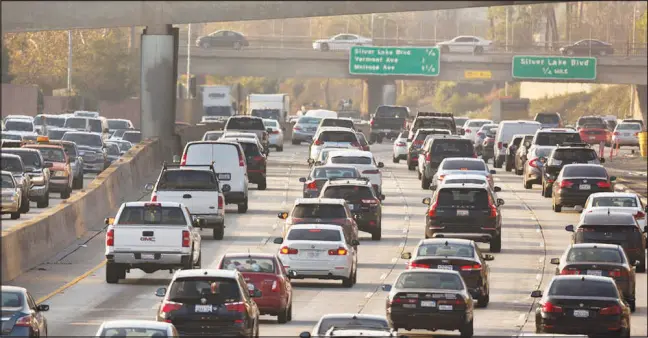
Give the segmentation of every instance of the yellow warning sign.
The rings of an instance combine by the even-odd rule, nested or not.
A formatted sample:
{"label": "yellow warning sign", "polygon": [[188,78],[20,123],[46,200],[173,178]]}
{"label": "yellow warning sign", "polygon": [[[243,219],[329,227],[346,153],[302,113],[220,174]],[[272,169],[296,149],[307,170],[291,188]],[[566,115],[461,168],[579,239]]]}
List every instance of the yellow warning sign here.
{"label": "yellow warning sign", "polygon": [[491,71],[482,71],[466,70],[464,73],[464,77],[467,79],[491,79],[492,77]]}

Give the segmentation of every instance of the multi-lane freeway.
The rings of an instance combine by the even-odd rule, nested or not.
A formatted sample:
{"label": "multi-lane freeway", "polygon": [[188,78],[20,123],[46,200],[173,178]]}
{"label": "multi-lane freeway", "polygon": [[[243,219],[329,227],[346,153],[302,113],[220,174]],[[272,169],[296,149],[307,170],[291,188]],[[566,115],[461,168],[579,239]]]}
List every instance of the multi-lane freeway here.
{"label": "multi-lane freeway", "polygon": [[[423,235],[425,206],[420,201],[431,193],[421,189],[417,177],[402,164],[391,164],[391,145],[372,145],[372,150],[377,158],[387,164],[383,172],[385,201],[383,208],[383,236],[381,241],[372,241],[364,233],[359,248],[358,284],[348,289],[336,282],[320,281],[294,281],[293,320],[287,324],[277,324],[274,317],[263,317],[260,334],[264,336],[295,336],[311,327],[323,314],[339,312],[355,312],[385,315],[385,294],[379,287],[384,283],[391,283],[405,267],[405,262],[399,258],[402,251],[411,251]],[[475,335],[501,336],[534,331],[534,300],[529,297],[531,291],[546,285],[554,273],[555,266],[549,264],[550,258],[559,256],[570,242],[570,234],[564,230],[564,225],[577,223],[578,214],[570,209],[559,213],[552,212],[549,199],[540,198],[539,188],[524,190],[519,176],[499,170],[494,182],[504,190],[497,195],[507,201],[503,208],[503,248],[491,263],[491,301],[487,308],[475,310]],[[168,271],[149,274],[134,269],[120,284],[106,284],[103,264],[104,234],[100,232],[76,244],[64,254],[53,258],[51,262],[24,274],[9,284],[27,287],[39,301],[52,306],[47,314],[50,335],[80,336],[94,334],[102,321],[112,319],[154,319],[159,299],[154,294],[158,287],[167,285],[171,276]],[[279,211],[289,210],[295,198],[301,197],[302,187],[297,178],[307,175],[307,146],[287,146],[284,152],[270,154],[268,173],[268,189],[264,191],[251,190],[250,209],[247,214],[238,214],[232,206],[228,206],[224,241],[215,241],[205,232],[203,243],[203,267],[213,267],[222,253],[255,251],[272,253],[278,249],[271,239],[280,235],[280,221],[276,216]],[[638,273],[637,278],[637,310],[632,316],[632,336],[647,336],[646,273]],[[158,173],[152,173],[152,181]]]}

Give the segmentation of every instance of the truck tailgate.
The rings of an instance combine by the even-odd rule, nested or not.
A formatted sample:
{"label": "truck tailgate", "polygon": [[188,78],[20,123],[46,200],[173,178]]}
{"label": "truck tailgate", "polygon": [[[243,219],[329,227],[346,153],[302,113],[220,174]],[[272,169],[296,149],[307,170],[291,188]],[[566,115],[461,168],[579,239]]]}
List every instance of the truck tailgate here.
{"label": "truck tailgate", "polygon": [[389,118],[385,117],[375,118],[374,116],[372,128],[374,130],[400,130],[404,128],[405,123],[406,119],[404,118]]}
{"label": "truck tailgate", "polygon": [[182,240],[184,227],[175,225],[171,226],[159,225],[126,225],[120,224],[114,227],[114,246],[115,252],[158,252],[162,251],[175,252],[180,252],[182,245]]}
{"label": "truck tailgate", "polygon": [[183,203],[189,210],[192,215],[217,214],[218,212],[218,193],[215,191],[198,191],[190,190],[192,191],[168,190],[158,190],[156,194],[159,201],[165,201]]}

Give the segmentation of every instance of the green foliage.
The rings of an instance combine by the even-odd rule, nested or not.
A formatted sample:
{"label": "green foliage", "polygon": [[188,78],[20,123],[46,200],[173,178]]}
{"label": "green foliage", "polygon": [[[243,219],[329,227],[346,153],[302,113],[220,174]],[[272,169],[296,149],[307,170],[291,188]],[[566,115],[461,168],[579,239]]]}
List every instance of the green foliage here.
{"label": "green foliage", "polygon": [[644,12],[636,23],[637,35],[637,41],[645,44],[647,41],[648,17],[648,13],[645,9]]}

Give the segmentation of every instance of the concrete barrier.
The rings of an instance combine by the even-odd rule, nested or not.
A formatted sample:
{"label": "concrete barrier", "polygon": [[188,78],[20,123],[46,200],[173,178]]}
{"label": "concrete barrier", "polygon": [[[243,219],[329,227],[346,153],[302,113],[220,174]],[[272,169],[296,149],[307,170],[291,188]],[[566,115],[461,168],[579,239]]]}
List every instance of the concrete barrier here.
{"label": "concrete barrier", "polygon": [[138,193],[151,173],[160,170],[162,161],[171,161],[173,155],[180,153],[187,142],[200,139],[206,130],[205,126],[192,126],[178,129],[176,140],[146,140],[135,146],[93,180],[88,187],[75,194],[58,205],[29,220],[7,231],[2,232],[1,243],[2,255],[0,259],[2,282],[12,280],[24,272],[37,266],[64,249],[86,233],[89,228],[102,222],[105,217],[109,217],[125,201],[125,197]]}

